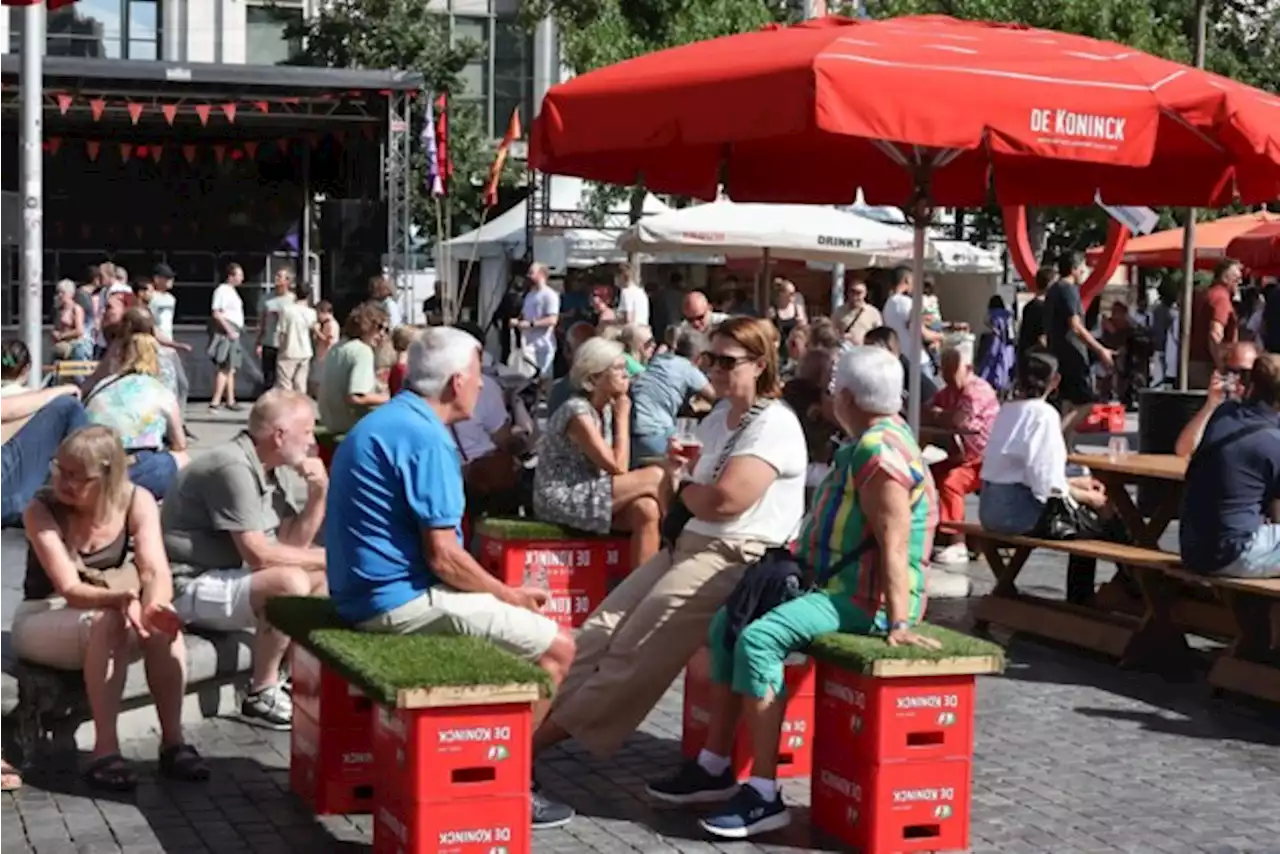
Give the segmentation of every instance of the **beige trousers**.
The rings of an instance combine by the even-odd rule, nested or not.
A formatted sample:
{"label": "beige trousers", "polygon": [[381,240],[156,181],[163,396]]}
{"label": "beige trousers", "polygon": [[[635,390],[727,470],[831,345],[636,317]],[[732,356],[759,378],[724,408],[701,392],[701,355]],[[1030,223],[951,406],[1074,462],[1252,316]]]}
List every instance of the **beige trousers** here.
{"label": "beige trousers", "polygon": [[704,645],[711,619],[736,586],[748,564],[762,557],[768,546],[761,541],[727,541],[685,532],[672,550],[665,548],[629,576],[596,609],[576,633],[577,656],[558,693],[548,717],[600,758],[607,758],[632,734],[699,648]]}
{"label": "beige trousers", "polygon": [[290,390],[306,394],[308,389],[308,376],[311,362],[311,358],[293,359],[279,358],[277,364],[277,370],[275,388],[285,390]]}

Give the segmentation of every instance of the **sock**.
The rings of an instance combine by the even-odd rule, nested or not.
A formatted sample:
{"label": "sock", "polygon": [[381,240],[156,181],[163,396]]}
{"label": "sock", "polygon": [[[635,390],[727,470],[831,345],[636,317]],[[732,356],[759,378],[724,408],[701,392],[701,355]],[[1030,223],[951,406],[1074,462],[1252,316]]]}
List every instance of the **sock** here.
{"label": "sock", "polygon": [[746,783],[752,788],[765,800],[769,802],[776,801],[778,794],[778,786],[776,780],[769,780],[751,775]]}
{"label": "sock", "polygon": [[726,772],[730,765],[730,758],[712,753],[707,750],[701,749],[697,758],[697,764],[710,775],[718,777]]}

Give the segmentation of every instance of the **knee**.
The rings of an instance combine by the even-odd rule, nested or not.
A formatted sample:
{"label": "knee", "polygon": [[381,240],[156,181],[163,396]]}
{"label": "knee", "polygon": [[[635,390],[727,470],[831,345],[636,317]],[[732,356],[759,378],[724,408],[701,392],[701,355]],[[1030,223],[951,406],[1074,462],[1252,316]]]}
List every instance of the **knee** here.
{"label": "knee", "polygon": [[90,644],[108,649],[118,649],[127,642],[129,633],[128,625],[122,611],[114,608],[98,610],[92,618],[90,634]]}
{"label": "knee", "polygon": [[635,500],[628,509],[629,520],[634,528],[655,527],[659,524],[661,515],[657,500],[647,496]]}
{"label": "knee", "polygon": [[289,566],[276,568],[266,573],[262,581],[261,594],[266,597],[287,596],[309,596],[312,590],[312,584],[307,572],[298,567]]}
{"label": "knee", "polygon": [[562,629],[556,635],[547,651],[546,656],[562,669],[567,670],[571,665],[576,655],[576,644],[571,633]]}

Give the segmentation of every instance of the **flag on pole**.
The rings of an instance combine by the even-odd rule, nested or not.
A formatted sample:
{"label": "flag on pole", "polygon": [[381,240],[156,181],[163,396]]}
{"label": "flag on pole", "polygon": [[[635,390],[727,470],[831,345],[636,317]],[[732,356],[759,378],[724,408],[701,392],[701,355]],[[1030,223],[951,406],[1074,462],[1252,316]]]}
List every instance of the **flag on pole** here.
{"label": "flag on pole", "polygon": [[427,97],[425,101],[424,119],[420,137],[420,141],[427,161],[427,173],[424,186],[433,198],[441,198],[444,194],[444,184],[440,169],[438,146],[437,142],[435,116],[433,106],[433,98]]}
{"label": "flag on pole", "polygon": [[522,136],[519,111],[518,105],[512,112],[507,130],[496,152],[484,193],[484,207],[491,207],[497,204],[497,190],[504,164],[511,144]]}
{"label": "flag on pole", "polygon": [[436,127],[437,171],[441,178],[442,186],[442,192],[447,192],[448,183],[452,179],[454,171],[453,165],[448,152],[448,123],[447,96],[444,92],[437,96],[435,103]]}

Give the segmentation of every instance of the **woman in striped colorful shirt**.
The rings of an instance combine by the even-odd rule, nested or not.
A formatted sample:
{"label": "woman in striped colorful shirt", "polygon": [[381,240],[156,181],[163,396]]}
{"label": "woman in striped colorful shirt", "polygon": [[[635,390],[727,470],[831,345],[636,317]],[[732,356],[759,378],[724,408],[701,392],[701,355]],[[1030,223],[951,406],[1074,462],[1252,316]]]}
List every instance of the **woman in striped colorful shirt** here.
{"label": "woman in striped colorful shirt", "polygon": [[[938,648],[937,642],[912,630],[925,615],[925,573],[938,520],[937,492],[914,436],[899,417],[904,374],[900,362],[884,349],[862,346],[843,352],[836,367],[834,413],[853,440],[839,451],[800,533],[798,559],[811,570],[818,589],[778,606],[741,630],[733,650],[725,648],[726,611],[722,608],[709,628],[712,686],[710,735],[703,750],[674,776],[649,786],[649,793],[659,800],[680,804],[728,802],[700,822],[705,831],[721,837],[743,838],[787,826],[790,819],[776,783],[777,750],[761,754],[760,745],[777,745],[783,714],[783,662],[790,653],[804,649],[819,635],[836,632],[884,635],[887,644]],[[752,778],[738,788],[729,761],[739,711],[745,704],[755,750]]]}

